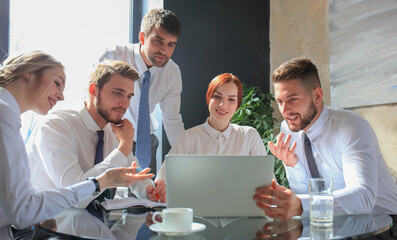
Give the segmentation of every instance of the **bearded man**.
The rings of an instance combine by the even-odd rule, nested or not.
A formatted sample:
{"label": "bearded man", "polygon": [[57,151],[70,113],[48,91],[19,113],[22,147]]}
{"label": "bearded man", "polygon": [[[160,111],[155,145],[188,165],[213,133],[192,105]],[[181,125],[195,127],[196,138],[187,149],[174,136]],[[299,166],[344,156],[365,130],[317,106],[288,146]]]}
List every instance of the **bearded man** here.
{"label": "bearded man", "polygon": [[308,183],[310,178],[330,178],[334,180],[334,210],[347,214],[362,214],[371,213],[375,208],[390,215],[397,214],[397,189],[381,153],[376,135],[367,121],[351,111],[332,108],[325,105],[323,101],[323,94],[317,68],[308,58],[294,58],[278,67],[274,72],[272,78],[274,86],[276,100],[280,111],[284,118],[276,144],[272,142],[268,143],[269,148],[276,157],[283,161],[291,189],[284,188],[273,181],[272,186],[258,188],[254,197],[258,207],[264,210],[270,217],[278,219],[288,219],[294,216],[301,215],[303,211],[309,211]]}
{"label": "bearded man", "polygon": [[[33,183],[38,187],[44,189],[51,189],[66,186],[83,181],[90,177],[96,176],[110,168],[131,166],[132,162],[137,160],[132,153],[134,127],[127,119],[123,119],[124,114],[129,106],[131,99],[134,95],[134,82],[140,78],[138,72],[127,63],[113,60],[109,60],[98,64],[95,70],[91,73],[86,100],[81,108],[77,110],[59,110],[52,113],[40,123],[34,136],[31,147],[28,147],[29,157]],[[146,197],[146,186],[151,184],[152,180],[146,179],[131,186],[136,197]],[[84,208],[99,195],[96,195],[79,203],[78,207]],[[164,189],[157,188],[156,192],[165,200],[165,185],[160,184]],[[97,145],[101,145],[100,150]]]}

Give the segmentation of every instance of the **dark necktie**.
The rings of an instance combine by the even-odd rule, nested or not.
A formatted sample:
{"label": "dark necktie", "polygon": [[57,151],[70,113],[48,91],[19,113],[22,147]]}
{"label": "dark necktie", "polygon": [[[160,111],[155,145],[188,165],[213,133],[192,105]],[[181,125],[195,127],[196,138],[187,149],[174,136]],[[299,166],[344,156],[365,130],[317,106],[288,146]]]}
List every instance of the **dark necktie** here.
{"label": "dark necktie", "polygon": [[[98,138],[98,142],[96,148],[95,162],[94,165],[95,165],[103,161],[104,157],[103,157],[104,139],[104,132],[103,130],[99,130],[98,132],[97,130]],[[97,200],[100,202],[104,201],[105,198],[111,199],[111,191],[107,188],[102,194],[98,196],[95,200]]]}
{"label": "dark necktie", "polygon": [[149,97],[149,90],[151,73],[148,69],[144,74],[143,83],[141,88],[141,92],[139,106],[138,119],[137,132],[136,155],[139,165],[143,169],[149,166],[151,161],[151,147],[150,124],[150,120]]}
{"label": "dark necktie", "polygon": [[307,133],[303,133],[304,137],[304,145],[305,153],[307,161],[312,178],[318,178],[320,177],[317,166],[315,162],[312,150],[311,143],[309,139],[306,134]]}
{"label": "dark necktie", "polygon": [[104,139],[103,141],[104,136],[104,132],[103,130],[99,130],[98,132],[97,130],[98,138],[98,142],[96,148],[96,152],[94,165],[95,165],[103,161],[103,155]]}
{"label": "dark necktie", "polygon": [[135,239],[136,240],[149,240],[151,237],[151,232],[149,228],[146,224],[146,222],[143,222],[143,223],[137,233],[137,235]]}

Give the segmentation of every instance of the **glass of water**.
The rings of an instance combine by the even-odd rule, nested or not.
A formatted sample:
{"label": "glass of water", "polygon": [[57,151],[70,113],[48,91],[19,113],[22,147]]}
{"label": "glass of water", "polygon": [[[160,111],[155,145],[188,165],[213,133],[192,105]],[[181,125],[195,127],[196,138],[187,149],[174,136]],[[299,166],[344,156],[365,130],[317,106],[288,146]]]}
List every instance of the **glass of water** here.
{"label": "glass of water", "polygon": [[128,198],[128,187],[117,187],[115,198],[121,199],[126,198]]}
{"label": "glass of water", "polygon": [[314,178],[309,180],[309,189],[310,211],[310,221],[311,225],[320,225],[325,226],[333,224],[333,209],[334,199],[333,195],[334,183],[333,179],[321,178]]}

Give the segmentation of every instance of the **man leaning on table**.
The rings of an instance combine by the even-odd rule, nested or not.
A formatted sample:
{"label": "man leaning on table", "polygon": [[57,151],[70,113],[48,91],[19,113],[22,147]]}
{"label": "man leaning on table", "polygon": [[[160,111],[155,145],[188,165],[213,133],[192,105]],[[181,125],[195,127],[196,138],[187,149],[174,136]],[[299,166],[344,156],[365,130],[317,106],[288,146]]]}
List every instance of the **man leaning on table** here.
{"label": "man leaning on table", "polygon": [[[156,174],[156,153],[159,142],[157,138],[153,133],[157,130],[158,123],[155,118],[151,118],[155,110],[157,103],[160,107],[162,112],[162,119],[167,137],[171,146],[175,143],[179,136],[184,130],[180,109],[182,86],[182,79],[180,70],[178,66],[171,58],[180,36],[182,27],[180,20],[172,11],[164,9],[152,9],[143,18],[139,35],[139,43],[115,46],[106,50],[99,59],[99,62],[109,58],[126,62],[136,68],[141,76],[148,75],[147,79],[143,78],[135,82],[135,90],[136,96],[132,101],[126,112],[125,117],[132,122],[136,129],[134,139],[136,142],[136,149],[135,153],[139,161],[145,161],[140,156],[142,151],[151,151],[150,168],[152,169],[152,173]],[[144,144],[147,138],[151,147],[147,149],[140,146],[146,146],[149,144]],[[147,137],[145,137],[143,130],[147,128]],[[144,113],[145,108],[148,112]]]}
{"label": "man leaning on table", "polygon": [[[139,77],[137,71],[125,62],[110,60],[97,65],[96,69],[91,73],[86,100],[78,110],[60,110],[48,115],[39,125],[32,141],[32,146],[28,147],[30,164],[32,175],[32,182],[37,186],[43,189],[49,189],[67,186],[100,174],[110,168],[117,167],[130,166],[136,159],[132,154],[132,137],[134,133],[133,125],[126,119],[122,118],[134,94],[134,83]],[[146,197],[146,187],[153,180],[147,179],[131,186],[136,196],[141,197]],[[97,144],[103,137],[103,151],[98,161]],[[86,199],[77,206],[84,208],[97,196]],[[165,199],[165,189],[157,188],[159,194]]]}
{"label": "man leaning on table", "polygon": [[[288,219],[309,210],[308,189],[308,179],[312,177],[334,178],[334,210],[349,214],[362,214],[369,213],[375,208],[387,214],[393,215],[397,213],[397,189],[381,153],[376,136],[370,125],[365,119],[350,111],[331,108],[323,103],[323,94],[316,66],[307,58],[295,58],[277,67],[272,76],[276,100],[284,119],[281,125],[281,132],[277,139],[277,143],[269,142],[268,146],[274,155],[283,161],[291,189],[287,189],[273,182],[272,186],[258,188],[254,197],[258,207],[264,210],[268,216],[278,219]],[[312,151],[308,151],[308,144],[311,144]],[[315,160],[312,165],[310,160]],[[306,135],[308,140],[304,141]]]}

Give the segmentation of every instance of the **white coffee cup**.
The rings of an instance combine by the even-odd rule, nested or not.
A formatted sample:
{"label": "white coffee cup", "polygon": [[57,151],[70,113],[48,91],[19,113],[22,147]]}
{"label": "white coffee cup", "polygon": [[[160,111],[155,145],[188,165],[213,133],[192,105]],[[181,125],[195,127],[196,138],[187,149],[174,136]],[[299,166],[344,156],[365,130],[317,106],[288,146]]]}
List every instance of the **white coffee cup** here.
{"label": "white coffee cup", "polygon": [[[162,210],[162,212],[155,212],[152,217],[153,221],[154,222],[161,225],[165,230],[169,231],[184,232],[188,232],[192,230],[193,216],[193,209],[189,208],[167,208]],[[162,222],[157,221],[156,218],[157,216],[161,216]]]}

